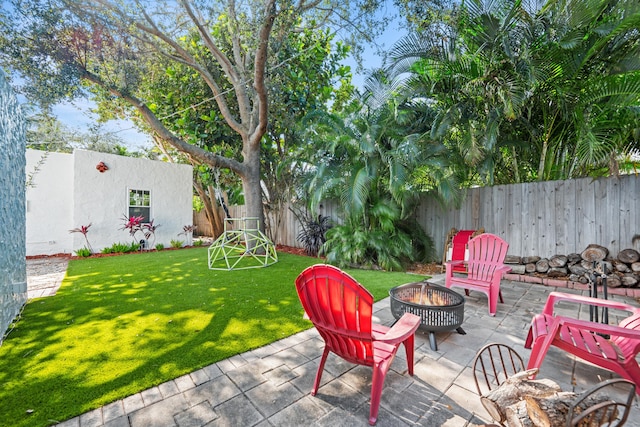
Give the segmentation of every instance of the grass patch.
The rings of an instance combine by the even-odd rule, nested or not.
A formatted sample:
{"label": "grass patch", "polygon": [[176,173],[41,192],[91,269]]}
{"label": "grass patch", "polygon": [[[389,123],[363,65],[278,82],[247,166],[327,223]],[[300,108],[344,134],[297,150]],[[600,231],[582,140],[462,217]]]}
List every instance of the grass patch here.
{"label": "grass patch", "polygon": [[[288,336],[310,327],[310,323],[302,319],[302,309],[295,291],[294,280],[301,271],[319,260],[279,252],[279,262],[267,268],[230,271],[214,271],[207,268],[207,247],[112,257],[71,260],[63,283],[56,296],[32,300],[26,306],[17,326],[0,347],[0,425],[23,426],[45,426],[59,422],[232,356]],[[358,270],[347,270],[371,291],[377,300],[386,297],[391,287],[421,279],[414,275]]]}

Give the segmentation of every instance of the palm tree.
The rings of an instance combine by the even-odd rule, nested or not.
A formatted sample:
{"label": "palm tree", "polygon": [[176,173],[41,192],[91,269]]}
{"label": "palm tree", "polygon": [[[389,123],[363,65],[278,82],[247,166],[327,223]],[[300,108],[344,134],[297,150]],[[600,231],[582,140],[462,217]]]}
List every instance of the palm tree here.
{"label": "palm tree", "polygon": [[638,29],[640,5],[636,1],[624,0],[613,2],[601,0],[575,1],[570,0],[550,1],[539,10],[536,2],[502,0],[494,1],[471,0],[462,3],[457,16],[449,28],[450,38],[435,40],[413,34],[397,44],[389,55],[389,71],[393,77],[410,73],[405,85],[414,97],[430,100],[438,111],[432,126],[432,137],[440,140],[460,156],[460,170],[466,170],[468,184],[488,184],[577,177],[595,173],[628,145],[638,117],[640,79],[638,55]]}
{"label": "palm tree", "polygon": [[[418,257],[429,260],[433,255],[433,244],[412,217],[418,198],[419,188],[416,184],[413,173],[419,164],[429,158],[416,142],[420,137],[420,133],[412,133],[412,127],[419,127],[414,110],[389,98],[377,97],[378,93],[368,92],[361,110],[344,118],[326,115],[316,119],[313,131],[317,144],[313,145],[314,154],[309,162],[314,165],[307,187],[311,195],[311,211],[325,198],[334,197],[339,200],[344,222],[328,231],[323,249],[329,262],[340,265],[357,264],[377,265],[389,270],[402,269],[404,263]],[[431,160],[436,161],[437,149],[432,151]]]}

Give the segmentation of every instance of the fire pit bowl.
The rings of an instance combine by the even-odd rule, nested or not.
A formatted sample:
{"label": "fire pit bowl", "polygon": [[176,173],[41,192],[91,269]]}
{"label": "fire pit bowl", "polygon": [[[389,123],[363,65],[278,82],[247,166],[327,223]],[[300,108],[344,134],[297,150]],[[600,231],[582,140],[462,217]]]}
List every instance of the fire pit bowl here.
{"label": "fire pit bowl", "polygon": [[430,345],[432,350],[437,351],[437,344],[435,338],[435,332],[448,331],[455,329],[461,334],[466,334],[461,327],[464,319],[464,297],[453,291],[444,287],[426,282],[407,283],[389,290],[390,298],[390,307],[394,318],[398,319],[405,313],[411,313],[421,318],[420,330],[428,331],[430,335]]}

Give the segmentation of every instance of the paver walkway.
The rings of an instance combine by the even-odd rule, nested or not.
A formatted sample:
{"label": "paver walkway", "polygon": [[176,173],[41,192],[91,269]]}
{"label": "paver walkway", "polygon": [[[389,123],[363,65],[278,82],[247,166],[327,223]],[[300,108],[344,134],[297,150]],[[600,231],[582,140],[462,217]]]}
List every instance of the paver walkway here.
{"label": "paver walkway", "polygon": [[69,257],[55,256],[57,257],[48,257],[29,259],[27,261],[27,277],[28,299],[55,295],[60,286],[63,279],[66,273]]}
{"label": "paver walkway", "polygon": [[[264,347],[218,362],[192,373],[60,423],[59,427],[104,427],[297,426],[366,426],[368,418],[371,369],[346,363],[334,355],[329,355],[318,396],[309,396],[324,343],[313,328]],[[480,403],[469,367],[477,350],[490,341],[505,343],[515,348],[527,360],[530,352],[523,345],[532,314],[540,311],[549,292],[558,289],[537,284],[503,281],[502,290],[505,300],[495,317],[488,316],[486,296],[474,292],[466,299],[464,328],[466,336],[454,332],[437,334],[438,351],[431,351],[428,334],[417,332],[415,355],[415,376],[406,375],[404,352],[401,348],[386,379],[377,426],[470,426],[489,421],[489,417]],[[582,391],[601,380],[616,376],[608,372],[576,360],[552,347],[542,367],[540,377],[552,378],[565,390]],[[375,315],[380,323],[391,324],[394,320],[390,312],[388,298],[375,304]],[[640,427],[640,410],[637,400],[627,426]],[[610,298],[638,304],[630,298],[615,295]],[[431,281],[442,284],[444,276],[437,276]],[[582,293],[577,290],[567,290],[573,293]]]}

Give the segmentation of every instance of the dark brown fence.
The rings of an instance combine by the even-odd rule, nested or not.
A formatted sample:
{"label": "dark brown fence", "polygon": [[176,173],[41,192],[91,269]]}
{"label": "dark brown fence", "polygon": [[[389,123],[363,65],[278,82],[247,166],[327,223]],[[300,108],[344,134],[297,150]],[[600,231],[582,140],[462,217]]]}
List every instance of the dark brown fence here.
{"label": "dark brown fence", "polygon": [[[587,178],[574,180],[528,183],[469,189],[465,199],[460,208],[443,208],[435,199],[425,198],[416,213],[416,217],[425,230],[434,240],[438,256],[442,254],[446,235],[452,227],[459,229],[477,229],[481,227],[487,232],[499,235],[510,243],[509,254],[521,256],[537,255],[543,257],[583,251],[589,244],[598,244],[607,248],[614,257],[621,249],[634,248],[640,251],[640,175],[627,175],[625,176],[595,179]],[[288,211],[278,228],[276,243],[292,246],[300,246],[296,239],[301,227],[293,215]],[[340,214],[334,205],[328,202],[322,205],[320,212],[337,220]],[[232,216],[242,216],[242,207],[235,206],[231,207]]]}

